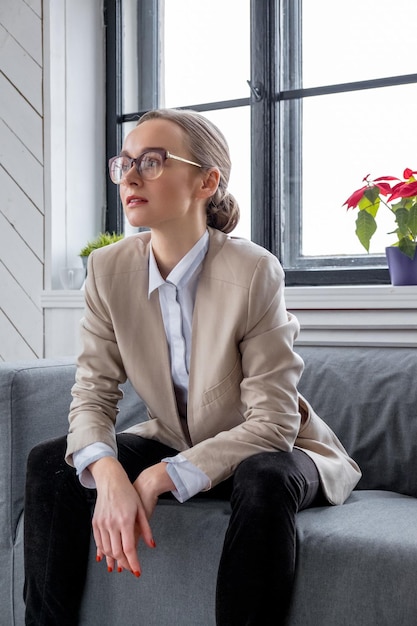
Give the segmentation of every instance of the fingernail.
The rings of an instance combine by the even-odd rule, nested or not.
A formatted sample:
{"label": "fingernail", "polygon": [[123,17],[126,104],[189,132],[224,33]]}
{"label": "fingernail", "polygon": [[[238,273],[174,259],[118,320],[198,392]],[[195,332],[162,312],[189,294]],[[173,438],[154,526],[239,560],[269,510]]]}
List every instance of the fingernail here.
{"label": "fingernail", "polygon": [[151,543],[150,541],[152,547],[155,548],[156,546],[156,544],[153,538],[151,541]]}
{"label": "fingernail", "polygon": [[123,568],[119,566],[117,569],[118,573],[121,573],[123,570]]}
{"label": "fingernail", "polygon": [[139,578],[141,574],[139,571],[135,571],[132,573],[136,576],[135,577]]}
{"label": "fingernail", "polygon": [[110,565],[109,567],[108,565],[107,570],[109,573],[113,572],[113,569]]}
{"label": "fingernail", "polygon": [[97,555],[96,557],[96,561],[99,562],[101,562],[102,558],[101,556]]}

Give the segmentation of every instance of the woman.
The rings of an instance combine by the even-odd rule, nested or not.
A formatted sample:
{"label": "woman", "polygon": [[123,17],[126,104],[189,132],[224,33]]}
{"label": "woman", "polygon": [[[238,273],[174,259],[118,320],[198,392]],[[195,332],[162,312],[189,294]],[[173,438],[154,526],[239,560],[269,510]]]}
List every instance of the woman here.
{"label": "woman", "polygon": [[[146,113],[125,139],[122,153],[109,162],[110,177],[119,187],[124,210],[131,225],[151,229],[91,254],[85,291],[86,311],[81,325],[82,343],[69,418],[69,437],[37,446],[29,457],[25,516],[26,624],[76,624],[83,588],[91,525],[90,505],[95,503],[92,525],[98,560],[105,559],[109,572],[116,568],[140,576],[139,539],[154,548],[151,520],[159,495],[170,491],[182,502],[202,491],[229,493],[232,513],[222,552],[217,584],[216,617],[218,626],[281,624],[286,617],[294,575],[295,518],[299,509],[325,502],[341,505],[360,478],[360,471],[331,431],[296,390],[304,363],[292,348],[300,326],[284,305],[284,275],[278,260],[266,250],[246,240],[229,237],[239,218],[238,205],[227,189],[231,165],[227,144],[219,130],[204,117],[191,111],[159,110]],[[150,420],[116,436],[115,431],[119,385],[128,378],[149,409]]]}

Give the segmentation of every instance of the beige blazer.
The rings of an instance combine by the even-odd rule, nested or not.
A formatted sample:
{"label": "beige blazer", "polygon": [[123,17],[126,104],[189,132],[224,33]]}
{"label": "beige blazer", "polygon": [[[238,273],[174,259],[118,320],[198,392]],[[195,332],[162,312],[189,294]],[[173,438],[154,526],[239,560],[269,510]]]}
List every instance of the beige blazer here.
{"label": "beige blazer", "polygon": [[244,239],[234,238],[209,228],[210,242],[197,290],[193,320],[187,420],[188,432],[184,431],[178,412],[171,376],[169,354],[157,291],[148,298],[148,268],[150,233],[141,233],[96,251],[90,255],[85,291],[86,303],[85,315],[81,323],[82,351],[79,358],[69,417],[67,462],[72,463],[72,453],[95,441],[102,441],[116,449],[115,434],[118,401],[122,395],[118,386],[128,378],[148,408],[149,420],[128,430],[144,437],[156,439],[182,452],[184,456],[208,475],[213,486],[233,474],[238,464],[252,454],[270,450],[290,451],[295,446],[304,450],[316,463],[326,497],[331,503],[339,504],[344,501],[360,478],[360,471],[329,427],[319,418],[305,399],[298,394],[297,385],[303,369],[303,361],[293,350],[293,343],[299,331],[298,321],[286,309],[284,299],[284,273],[276,257],[264,249]]}

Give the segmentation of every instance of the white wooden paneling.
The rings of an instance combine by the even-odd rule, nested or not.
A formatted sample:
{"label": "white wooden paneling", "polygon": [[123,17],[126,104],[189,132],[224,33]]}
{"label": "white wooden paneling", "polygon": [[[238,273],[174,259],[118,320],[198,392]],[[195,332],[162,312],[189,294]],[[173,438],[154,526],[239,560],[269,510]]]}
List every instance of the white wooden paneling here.
{"label": "white wooden paneling", "polygon": [[[0,284],[2,287],[0,291],[0,309],[13,325],[17,332],[21,335],[22,339],[31,349],[36,356],[42,356],[43,352],[43,318],[42,309],[35,305],[34,303],[2,263],[0,263]],[[13,355],[7,355],[6,360],[12,359]]]}
{"label": "white wooden paneling", "polygon": [[[8,222],[20,235],[39,260],[43,261],[44,249],[44,216],[40,209],[33,204],[28,196],[22,191],[11,177],[0,166],[0,192],[1,204],[0,211]],[[6,243],[6,250],[9,248]]]}
{"label": "white wooden paneling", "polygon": [[0,361],[23,360],[28,360],[36,358],[38,356],[25,341],[21,334],[16,329],[11,322],[6,316],[3,311],[0,310]]}
{"label": "white wooden paneling", "polygon": [[8,33],[14,38],[40,67],[42,64],[42,32],[40,16],[35,13],[23,0],[1,0],[0,5],[0,22]]}
{"label": "white wooden paneling", "polygon": [[42,0],[24,0],[25,3],[37,16],[41,18],[42,16]]}
{"label": "white wooden paneling", "polygon": [[417,347],[417,287],[413,286],[400,287],[391,285],[369,286],[358,286],[298,287],[288,287],[285,291],[286,306],[299,319],[301,330],[297,343],[304,345],[328,345],[332,344],[343,345],[355,344],[364,345],[385,345]]}
{"label": "white wooden paneling", "polygon": [[43,130],[42,12],[41,0],[0,0],[0,247],[0,361],[43,357],[44,333],[43,311],[40,302],[44,284],[44,215]]}
{"label": "white wooden paneling", "polygon": [[0,23],[0,48],[1,68],[3,72],[22,95],[36,110],[40,114],[42,114],[42,69],[39,65],[13,37],[7,31]]}
{"label": "white wooden paneling", "polygon": [[20,287],[29,297],[40,310],[40,287],[43,283],[43,264],[34,254],[25,241],[10,224],[0,212],[0,249],[8,249],[8,254],[4,257],[3,262],[6,268],[13,276],[18,283]]}
{"label": "white wooden paneling", "polygon": [[38,207],[43,207],[43,167],[39,162],[3,121],[4,120],[0,120],[0,161],[8,174],[34,203]]}
{"label": "white wooden paneling", "polygon": [[4,75],[0,74],[0,117],[17,137],[35,157],[41,164],[43,161],[43,135],[42,118],[28,102],[23,98],[19,92]]}

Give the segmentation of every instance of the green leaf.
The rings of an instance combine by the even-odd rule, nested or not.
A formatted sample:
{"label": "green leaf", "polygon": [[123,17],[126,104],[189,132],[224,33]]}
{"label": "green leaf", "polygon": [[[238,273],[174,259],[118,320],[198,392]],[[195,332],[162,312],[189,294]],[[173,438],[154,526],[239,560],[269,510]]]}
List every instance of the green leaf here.
{"label": "green leaf", "polygon": [[356,222],[356,234],[360,242],[367,251],[369,252],[370,241],[377,228],[376,222],[373,216],[366,210],[360,210]]}
{"label": "green leaf", "polygon": [[398,208],[395,213],[395,217],[398,227],[397,232],[401,235],[405,237],[409,236],[409,220],[410,212],[405,208]]}
{"label": "green leaf", "polygon": [[399,243],[398,246],[401,251],[410,258],[413,259],[416,252],[416,245],[410,238],[406,237],[399,239]]}
{"label": "green leaf", "polygon": [[401,198],[401,200],[395,204],[391,204],[391,209],[395,214],[398,209],[406,208],[405,209],[409,210],[413,203],[413,200],[409,198]]}
{"label": "green leaf", "polygon": [[409,220],[408,225],[412,236],[414,240],[414,242],[417,238],[417,203],[411,207],[411,208],[409,212]]}
{"label": "green leaf", "polygon": [[378,211],[380,204],[379,190],[376,186],[368,188],[365,192],[363,196],[359,202],[358,205],[360,212],[364,211],[375,217]]}
{"label": "green leaf", "polygon": [[88,256],[93,250],[116,242],[123,238],[125,236],[122,234],[104,232],[99,234],[94,240],[90,241],[83,247],[79,253],[80,256]]}

